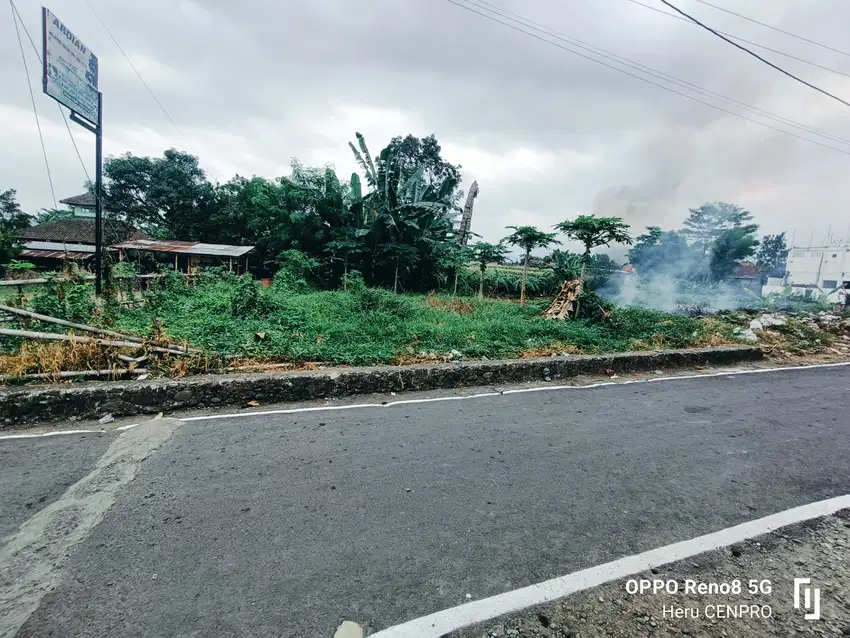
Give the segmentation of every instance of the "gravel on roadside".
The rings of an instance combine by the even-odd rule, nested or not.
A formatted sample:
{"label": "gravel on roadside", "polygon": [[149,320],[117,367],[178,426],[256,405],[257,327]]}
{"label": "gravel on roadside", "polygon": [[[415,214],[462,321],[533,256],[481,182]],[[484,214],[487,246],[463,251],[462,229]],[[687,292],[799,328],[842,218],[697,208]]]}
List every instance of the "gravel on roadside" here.
{"label": "gravel on roadside", "polygon": [[[634,637],[749,638],[803,636],[850,636],[850,510],[844,510],[833,515],[787,527],[740,544],[660,567],[543,605],[453,633],[443,638],[573,638]],[[638,587],[641,580],[675,581],[678,593],[631,593],[627,591]],[[819,589],[820,620],[805,620],[805,591],[808,586]],[[694,581],[693,590],[700,585],[735,588],[735,582],[740,583],[741,593],[683,593],[687,581]],[[794,608],[794,578],[811,578],[811,585],[800,584],[800,608]],[[808,612],[812,613],[816,595],[812,589]]]}

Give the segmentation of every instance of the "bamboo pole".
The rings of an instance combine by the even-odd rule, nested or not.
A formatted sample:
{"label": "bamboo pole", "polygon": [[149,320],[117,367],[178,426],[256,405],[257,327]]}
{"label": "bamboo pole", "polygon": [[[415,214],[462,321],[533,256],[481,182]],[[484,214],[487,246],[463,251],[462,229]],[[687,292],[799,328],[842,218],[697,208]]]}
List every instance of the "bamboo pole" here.
{"label": "bamboo pole", "polygon": [[19,375],[0,375],[0,382],[15,380],[64,378],[83,377],[116,376],[121,376],[129,374],[147,374],[147,369],[141,368],[137,369],[119,369],[97,370],[75,371],[65,371],[53,373],[38,373]]}
{"label": "bamboo pole", "polygon": [[175,355],[186,356],[187,352],[166,349],[166,348],[133,342],[102,339],[91,337],[86,337],[75,335],[69,335],[0,328],[0,335],[33,339],[40,340],[48,340],[65,341],[77,343],[91,343],[99,345],[135,349],[147,349],[151,351]]}
{"label": "bamboo pole", "polygon": [[[144,343],[144,339],[138,337],[109,330],[76,323],[9,306],[0,304],[0,310],[44,322],[102,335],[119,338],[120,339],[137,343]],[[169,344],[167,348],[185,353],[187,351],[186,347],[181,344]],[[189,348],[189,352],[198,352],[197,350]]]}

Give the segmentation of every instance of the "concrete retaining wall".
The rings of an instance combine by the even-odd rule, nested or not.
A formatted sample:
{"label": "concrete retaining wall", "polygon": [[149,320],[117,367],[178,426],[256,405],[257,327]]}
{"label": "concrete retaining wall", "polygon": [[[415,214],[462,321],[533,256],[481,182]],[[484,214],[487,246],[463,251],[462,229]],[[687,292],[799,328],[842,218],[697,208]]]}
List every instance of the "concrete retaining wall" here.
{"label": "concrete retaining wall", "polygon": [[600,374],[609,369],[619,372],[640,371],[709,364],[716,365],[759,360],[764,356],[758,347],[721,347],[589,356],[576,356],[519,360],[465,362],[394,367],[387,366],[366,368],[329,368],[316,371],[230,375],[213,375],[164,380],[99,382],[0,389],[0,429],[29,424],[67,419],[71,416],[90,420],[111,412],[116,417],[206,407],[241,406],[252,400],[266,404],[373,393],[439,389],[561,379],[582,374]]}

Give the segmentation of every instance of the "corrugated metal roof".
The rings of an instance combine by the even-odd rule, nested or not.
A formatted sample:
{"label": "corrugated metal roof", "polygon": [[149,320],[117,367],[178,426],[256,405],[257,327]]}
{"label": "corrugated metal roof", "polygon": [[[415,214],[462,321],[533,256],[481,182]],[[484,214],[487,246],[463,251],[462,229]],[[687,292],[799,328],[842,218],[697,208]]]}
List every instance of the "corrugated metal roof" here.
{"label": "corrugated metal roof", "polygon": [[172,240],[162,241],[140,239],[116,244],[111,247],[129,250],[137,250],[153,252],[174,253],[208,256],[231,257],[240,257],[252,251],[255,246],[241,246],[178,241]]}
{"label": "corrugated metal roof", "polygon": [[28,241],[23,244],[26,249],[48,251],[61,251],[65,252],[69,251],[94,254],[96,246],[87,244],[68,243],[62,242],[36,241]]}
{"label": "corrugated metal roof", "polygon": [[92,257],[93,253],[84,252],[36,250],[24,249],[19,253],[19,257],[28,258],[43,258],[69,260],[84,260]]}

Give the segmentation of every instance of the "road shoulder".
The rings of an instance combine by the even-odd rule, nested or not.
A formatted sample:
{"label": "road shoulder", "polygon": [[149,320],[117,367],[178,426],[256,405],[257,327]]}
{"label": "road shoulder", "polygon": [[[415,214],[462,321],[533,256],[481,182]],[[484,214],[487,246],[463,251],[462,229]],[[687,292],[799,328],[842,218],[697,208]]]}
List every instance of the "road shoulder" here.
{"label": "road shoulder", "polygon": [[[637,638],[648,636],[696,636],[711,638],[734,636],[743,638],[784,637],[793,635],[850,636],[850,510],[842,510],[833,515],[793,525],[741,543],[657,568],[567,597],[452,633],[443,638],[547,637],[598,638],[606,636]],[[794,578],[811,578],[811,587],[819,589],[821,620],[806,620],[804,609],[794,609]],[[641,581],[676,582],[679,591],[674,594],[664,591],[629,594],[629,590],[639,587]],[[687,581],[694,581],[693,590],[701,584],[735,587],[740,582],[741,593],[683,593]],[[807,586],[801,583],[801,599]],[[725,617],[736,613],[741,617]]]}

